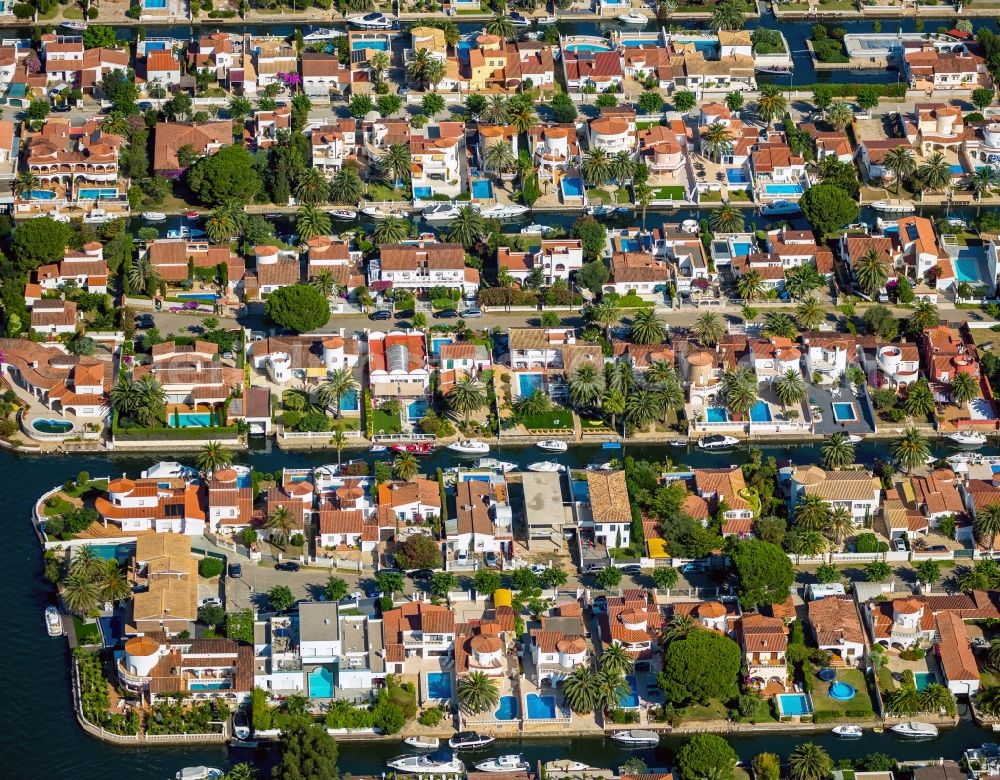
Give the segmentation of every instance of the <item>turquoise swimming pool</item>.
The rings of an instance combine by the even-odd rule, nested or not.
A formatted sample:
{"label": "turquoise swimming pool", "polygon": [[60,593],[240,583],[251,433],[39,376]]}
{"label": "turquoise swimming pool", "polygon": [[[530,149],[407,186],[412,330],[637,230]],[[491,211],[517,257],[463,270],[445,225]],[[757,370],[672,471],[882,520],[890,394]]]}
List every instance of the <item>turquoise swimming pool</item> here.
{"label": "turquoise swimming pool", "polygon": [[770,422],[772,418],[768,404],[762,400],[758,400],[750,410],[750,418],[752,422]]}
{"label": "turquoise swimming pool", "polygon": [[811,714],[812,710],[808,697],[804,694],[778,694],[776,698],[780,715],[785,716],[798,716]]}
{"label": "turquoise swimming pool", "polygon": [[723,407],[715,406],[706,407],[706,421],[710,423],[721,423],[728,422],[729,418],[727,410]]}
{"label": "turquoise swimming pool", "polygon": [[518,712],[517,699],[513,696],[501,696],[498,708],[495,713],[495,719],[502,721],[516,720]]}
{"label": "turquoise swimming pool", "polygon": [[381,39],[377,40],[356,40],[352,41],[351,47],[354,51],[367,49],[385,52],[389,50],[389,44],[387,40]]}
{"label": "turquoise swimming pool", "polygon": [[776,183],[770,183],[765,185],[765,192],[769,195],[797,195],[802,194],[803,190],[802,185],[797,183],[792,184]]}
{"label": "turquoise swimming pool", "polygon": [[832,403],[833,412],[835,420],[839,422],[845,422],[857,420],[857,415],[853,403],[847,402]]}
{"label": "turquoise swimming pool", "polygon": [[493,199],[493,191],[492,184],[489,180],[483,179],[477,179],[472,181],[471,185],[472,191],[472,197],[476,199]]}
{"label": "turquoise swimming pool", "polygon": [[542,389],[543,383],[543,378],[541,374],[518,374],[518,380],[519,396],[522,397],[530,396],[535,390]]}
{"label": "turquoise swimming pool", "polygon": [[428,698],[442,700],[450,699],[452,690],[450,673],[445,672],[427,672],[427,692]]}
{"label": "turquoise swimming pool", "polygon": [[564,51],[572,53],[591,53],[609,51],[611,50],[610,46],[604,44],[594,43],[569,43],[562,47]]}
{"label": "turquoise swimming pool", "polygon": [[176,428],[208,427],[212,427],[212,413],[178,413],[169,416],[169,427]]}
{"label": "turquoise swimming pool", "polygon": [[228,681],[214,681],[212,682],[193,682],[189,684],[189,691],[202,691],[227,689],[231,687]]}
{"label": "turquoise swimming pool", "polygon": [[314,669],[308,676],[308,690],[310,698],[332,698],[334,677],[331,670],[324,666]]}
{"label": "turquoise swimming pool", "polygon": [[77,198],[83,200],[95,200],[99,198],[104,199],[117,199],[119,195],[117,188],[82,188],[77,190]]}
{"label": "turquoise swimming pool", "polygon": [[915,672],[914,677],[915,685],[918,691],[924,691],[929,685],[938,683],[939,681],[935,672]]}
{"label": "turquoise swimming pool", "polygon": [[566,177],[561,180],[560,184],[564,197],[581,197],[584,192],[583,183],[581,179],[574,177]]}
{"label": "turquoise swimming pool", "polygon": [[529,693],[526,698],[527,719],[554,719],[556,715],[555,697],[550,695],[542,696],[533,693]]}
{"label": "turquoise swimming pool", "polygon": [[49,190],[31,190],[29,193],[29,199],[34,200],[54,200],[57,195],[55,191]]}

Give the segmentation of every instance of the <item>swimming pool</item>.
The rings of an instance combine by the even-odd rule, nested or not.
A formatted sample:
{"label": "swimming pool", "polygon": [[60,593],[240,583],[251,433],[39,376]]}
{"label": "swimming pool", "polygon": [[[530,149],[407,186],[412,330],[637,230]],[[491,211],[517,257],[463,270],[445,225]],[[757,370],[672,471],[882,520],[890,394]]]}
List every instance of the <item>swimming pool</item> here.
{"label": "swimming pool", "polygon": [[135,546],[134,544],[100,544],[98,545],[89,545],[91,552],[97,557],[106,561],[115,560],[121,563],[127,562],[132,557]]}
{"label": "swimming pool", "polygon": [[765,185],[765,192],[769,195],[797,195],[803,192],[802,185],[798,183],[784,184],[770,183]]}
{"label": "swimming pool", "polygon": [[584,191],[583,183],[581,179],[574,177],[566,177],[561,180],[561,186],[564,197],[580,197],[583,195]]}
{"label": "swimming pool", "polygon": [[452,690],[450,674],[445,672],[428,672],[427,677],[427,692],[428,698],[441,700],[450,699]]}
{"label": "swimming pool", "polygon": [[484,179],[477,179],[472,181],[472,197],[478,199],[491,199],[493,195],[492,183],[488,180]]}
{"label": "swimming pool", "polygon": [[636,678],[632,675],[627,675],[626,680],[629,687],[629,692],[619,695],[619,706],[624,709],[633,709],[639,707],[639,701],[638,686]]}
{"label": "swimming pool", "polygon": [[167,0],[143,0],[143,6],[148,9],[165,9],[167,6]]}
{"label": "swimming pool", "polygon": [[495,713],[495,719],[503,721],[507,721],[516,720],[518,711],[517,700],[514,696],[501,696],[499,702],[499,706]]}
{"label": "swimming pool", "polygon": [[706,39],[675,38],[677,43],[688,44],[693,44],[696,50],[705,54],[714,54],[718,48],[716,40]]}
{"label": "swimming pool", "polygon": [[543,383],[543,378],[541,374],[518,374],[518,379],[519,397],[523,397],[530,396],[535,390],[542,389]]}
{"label": "swimming pool", "polygon": [[743,257],[749,255],[753,250],[753,245],[748,242],[732,242],[732,257]]}
{"label": "swimming pool", "polygon": [[168,415],[168,426],[174,428],[212,427],[212,413],[177,413]]}
{"label": "swimming pool", "polygon": [[914,674],[915,686],[918,691],[924,691],[929,685],[938,683],[938,678],[935,672],[916,672]]}
{"label": "swimming pool", "polygon": [[854,421],[858,419],[855,409],[854,404],[849,402],[832,403],[833,412],[835,420],[839,422],[843,422]]}
{"label": "swimming pool", "polygon": [[949,168],[952,175],[964,175],[965,171],[963,166],[960,164],[950,164]]}
{"label": "swimming pool", "polygon": [[851,701],[856,695],[856,689],[848,683],[841,681],[836,681],[831,684],[828,691],[829,698],[839,701]]}
{"label": "swimming pool", "polygon": [[434,357],[439,355],[441,346],[453,343],[453,339],[449,338],[431,338],[431,353]]}
{"label": "swimming pool", "polygon": [[961,250],[956,258],[953,258],[953,265],[956,274],[956,278],[959,282],[974,283],[979,283],[983,281],[985,277],[983,270],[983,264],[980,259],[980,253],[975,251],[971,252]]}
{"label": "swimming pool", "polygon": [[28,193],[31,200],[51,200],[55,199],[57,195],[55,191],[47,190],[37,190],[33,189]]}
{"label": "swimming pool", "polygon": [[526,698],[527,719],[552,719],[556,717],[555,697],[550,695],[542,696],[533,693],[529,693]]}
{"label": "swimming pool", "polygon": [[356,40],[352,41],[351,48],[354,51],[367,49],[385,52],[389,50],[389,42],[383,39],[378,40]]}
{"label": "swimming pool", "polygon": [[66,434],[73,430],[74,426],[73,421],[53,419],[38,418],[31,422],[31,427],[39,433],[48,434]]}
{"label": "swimming pool", "polygon": [[728,184],[748,184],[750,180],[745,171],[741,168],[731,168],[726,170],[726,176]]}
{"label": "swimming pool", "polygon": [[218,300],[218,296],[213,293],[179,293],[177,297],[181,299],[209,303],[214,303]]}
{"label": "swimming pool", "polygon": [[770,422],[772,418],[768,404],[762,400],[758,400],[749,411],[751,422]]}
{"label": "swimming pool", "polygon": [[432,187],[422,186],[413,188],[414,198],[420,200],[430,199],[433,195]]}
{"label": "swimming pool", "polygon": [[619,238],[618,241],[622,252],[640,252],[644,249],[642,240],[636,238]]}
{"label": "swimming pool", "polygon": [[333,694],[333,672],[326,667],[322,666],[315,669],[308,674],[308,689],[310,698],[332,698]]}
{"label": "swimming pool", "polygon": [[610,51],[611,49],[608,45],[595,43],[568,43],[563,48],[564,51],[572,53],[590,53]]}
{"label": "swimming pool", "polygon": [[428,399],[420,398],[410,402],[407,406],[407,415],[409,420],[419,420],[425,415],[429,407]]}
{"label": "swimming pool", "polygon": [[212,682],[193,682],[189,684],[189,691],[202,691],[227,689],[231,687],[229,681],[214,681]]}
{"label": "swimming pool", "polygon": [[706,421],[710,423],[721,423],[728,422],[729,418],[727,410],[723,407],[714,406],[706,407]]}
{"label": "swimming pool", "polygon": [[359,411],[358,394],[357,389],[353,389],[343,393],[340,397],[340,409],[343,411]]}
{"label": "swimming pool", "polygon": [[104,199],[117,199],[119,195],[117,188],[82,188],[77,190],[77,197],[81,200],[95,200],[99,198]]}
{"label": "swimming pool", "polygon": [[812,709],[807,696],[804,694],[778,694],[776,698],[780,715],[785,716],[798,716],[810,714]]}

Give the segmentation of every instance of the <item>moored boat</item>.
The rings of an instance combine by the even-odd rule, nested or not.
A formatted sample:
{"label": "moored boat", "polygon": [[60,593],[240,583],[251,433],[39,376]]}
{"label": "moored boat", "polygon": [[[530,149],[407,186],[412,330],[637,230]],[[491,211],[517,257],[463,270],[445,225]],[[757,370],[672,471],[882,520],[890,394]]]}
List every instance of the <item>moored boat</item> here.
{"label": "moored boat", "polygon": [[213,767],[197,766],[185,767],[178,771],[175,776],[177,780],[211,780],[224,777],[225,773],[220,769]]}
{"label": "moored boat", "polygon": [[832,729],[832,733],[843,738],[857,738],[862,736],[863,732],[860,726],[845,724],[836,726]]}
{"label": "moored boat", "polygon": [[167,217],[165,213],[152,211],[142,213],[142,219],[147,222],[154,223],[166,221]]}
{"label": "moored boat", "polygon": [[442,222],[454,220],[460,214],[460,208],[454,203],[439,203],[426,208],[421,212],[421,216],[424,221],[431,222]]}
{"label": "moored boat", "polygon": [[536,445],[539,449],[550,452],[564,452],[568,450],[568,445],[566,441],[555,439],[548,439],[537,442]]}
{"label": "moored boat", "polygon": [[704,435],[698,439],[698,447],[702,449],[718,449],[735,446],[740,442],[734,437],[718,434]]}
{"label": "moored boat", "polygon": [[357,29],[380,30],[386,30],[393,29],[396,24],[395,20],[390,18],[379,12],[372,12],[362,15],[355,16],[347,18],[347,23],[351,26]]}
{"label": "moored boat", "polygon": [[916,721],[908,721],[910,722],[901,723],[891,727],[890,731],[899,736],[916,739],[937,737],[939,732],[935,725]]}
{"label": "moored boat", "polygon": [[416,455],[429,455],[433,453],[433,444],[430,442],[421,442],[417,443],[398,443],[391,445],[389,449],[394,452],[402,453],[404,452]]}
{"label": "moored boat", "polygon": [[496,738],[486,735],[482,735],[473,731],[468,731],[464,732],[459,732],[449,740],[449,746],[454,749],[471,749],[485,747],[493,743]]}
{"label": "moored boat", "polygon": [[361,209],[361,213],[373,219],[387,219],[395,215],[393,212],[378,206],[366,206]]}
{"label": "moored boat", "polygon": [[861,435],[855,434],[850,434],[847,438],[850,443],[855,444],[860,443],[865,438]]}
{"label": "moored boat", "polygon": [[762,215],[773,216],[788,215],[798,213],[800,209],[799,205],[794,202],[786,200],[776,200],[763,206],[761,210]]}
{"label": "moored boat", "polygon": [[537,223],[534,223],[521,229],[520,232],[523,235],[545,235],[552,232],[555,228]]}
{"label": "moored boat", "polygon": [[529,765],[522,754],[503,754],[475,764],[475,768],[480,771],[493,773],[504,772],[520,772],[528,769]]}
{"label": "moored boat", "polygon": [[427,755],[404,755],[388,761],[386,766],[399,772],[424,775],[439,774],[462,774],[465,768],[463,762],[454,757],[438,758]]}
{"label": "moored boat", "polygon": [[527,27],[531,25],[531,20],[516,12],[511,12],[509,16],[510,22],[516,27]]}
{"label": "moored boat", "polygon": [[339,208],[337,209],[333,209],[328,212],[331,218],[343,220],[350,220],[357,217],[357,210],[346,208]]}
{"label": "moored boat", "polygon": [[985,435],[975,431],[967,430],[965,431],[959,431],[948,435],[945,437],[954,443],[964,446],[981,446],[985,444],[987,440]]}
{"label": "moored boat", "polygon": [[915,204],[910,201],[898,199],[885,199],[876,201],[870,204],[873,209],[880,212],[888,214],[896,214],[901,215],[914,213],[916,209]]}
{"label": "moored boat", "polygon": [[475,468],[499,471],[504,473],[517,470],[518,466],[516,463],[507,461],[500,460],[493,458],[480,458],[472,463]]}
{"label": "moored boat", "polygon": [[62,619],[58,610],[55,606],[49,605],[45,610],[45,621],[49,637],[63,636],[64,632]]}
{"label": "moored boat", "polygon": [[87,28],[87,23],[82,21],[65,21],[60,24],[61,28],[72,31],[79,32],[85,31]]}
{"label": "moored boat", "polygon": [[656,732],[645,730],[624,730],[620,731],[616,731],[610,735],[610,739],[626,746],[644,747],[658,744],[660,737]]}
{"label": "moored boat", "polygon": [[421,749],[436,750],[440,747],[440,740],[438,737],[420,736],[412,736],[404,739],[404,743],[412,747]]}
{"label": "moored boat", "polygon": [[488,443],[475,439],[462,439],[448,445],[447,449],[454,452],[471,455],[472,454],[480,455],[488,453],[490,448]]}
{"label": "moored boat", "polygon": [[480,210],[480,216],[487,219],[512,219],[521,216],[529,211],[528,207],[515,204],[498,204],[491,207]]}
{"label": "moored boat", "polygon": [[646,15],[633,11],[628,13],[617,15],[616,20],[620,23],[628,25],[643,26],[648,22]]}
{"label": "moored boat", "polygon": [[559,759],[552,761],[546,762],[545,767],[548,771],[569,772],[577,772],[592,769],[588,764],[567,759]]}
{"label": "moored boat", "polygon": [[529,471],[545,473],[545,472],[552,473],[561,472],[565,470],[565,466],[554,461],[540,461],[529,464],[527,468]]}

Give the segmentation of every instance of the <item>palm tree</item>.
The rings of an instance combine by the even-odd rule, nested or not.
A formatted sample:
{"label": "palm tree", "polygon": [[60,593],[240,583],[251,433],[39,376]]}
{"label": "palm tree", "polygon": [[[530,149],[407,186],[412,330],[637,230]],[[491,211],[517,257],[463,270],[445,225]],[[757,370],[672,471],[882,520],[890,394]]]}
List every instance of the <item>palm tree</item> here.
{"label": "palm tree", "polygon": [[257,772],[253,765],[248,762],[242,762],[233,766],[225,776],[225,780],[256,780]]}
{"label": "palm tree", "polygon": [[238,231],[238,225],[233,209],[228,206],[221,206],[216,208],[206,217],[204,227],[206,234],[211,241],[219,244],[229,241]]}
{"label": "palm tree", "polygon": [[830,542],[836,547],[840,547],[846,539],[854,530],[854,520],[850,510],[845,506],[841,505],[834,508],[831,512],[825,534]]}
{"label": "palm tree", "polygon": [[538,117],[533,107],[527,104],[519,103],[511,111],[510,121],[515,126],[519,133],[525,133],[538,122]]}
{"label": "palm tree", "polygon": [[916,170],[916,164],[912,151],[909,147],[901,145],[887,151],[883,160],[883,167],[888,171],[893,174],[896,179],[896,193],[898,197],[903,179],[913,175]]}
{"label": "palm tree", "polygon": [[318,209],[312,205],[304,205],[296,211],[296,229],[299,239],[303,243],[316,236],[327,235],[331,233],[331,220],[329,214]]}
{"label": "palm tree", "polygon": [[653,188],[645,183],[637,183],[633,185],[633,191],[635,202],[641,209],[641,227],[645,231],[647,210],[653,198],[654,192]]}
{"label": "palm tree", "polygon": [[95,580],[104,572],[104,560],[98,556],[89,546],[82,546],[73,556],[70,564],[69,573],[77,575],[91,580]]}
{"label": "palm tree", "polygon": [[448,404],[453,411],[463,415],[466,425],[468,425],[471,415],[487,405],[488,399],[485,387],[477,378],[467,376],[458,380],[447,394]]}
{"label": "palm tree", "polygon": [[280,546],[284,545],[289,539],[294,529],[294,518],[286,506],[279,505],[269,514],[264,523],[264,527],[268,532],[271,539]]}
{"label": "palm tree", "polygon": [[765,288],[763,279],[757,270],[750,270],[738,276],[735,282],[735,287],[738,294],[746,301],[752,301],[757,299],[763,297]]}
{"label": "palm tree", "polygon": [[609,712],[619,708],[621,700],[630,693],[624,675],[601,669],[594,677],[595,701],[595,709]]}
{"label": "palm tree", "polygon": [[160,276],[147,253],[134,259],[128,273],[128,281],[131,291],[142,291],[148,294],[160,283]]}
{"label": "palm tree", "polygon": [[807,742],[796,747],[792,752],[789,758],[789,773],[791,780],[825,780],[832,772],[832,761],[828,753],[821,747],[811,742]]}
{"label": "palm tree", "polygon": [[341,453],[343,448],[347,445],[348,441],[347,437],[343,430],[339,429],[334,431],[331,437],[330,443],[336,450],[337,454],[338,468],[341,464]]}
{"label": "palm tree", "polygon": [[595,706],[596,696],[594,675],[586,664],[576,667],[572,673],[562,682],[562,690],[565,701],[572,711],[579,714],[586,714],[592,712]]}
{"label": "palm tree", "polygon": [[299,177],[296,183],[295,195],[300,202],[314,205],[326,201],[329,196],[329,185],[325,176],[320,168],[307,168]]}
{"label": "palm tree", "polygon": [[700,141],[702,154],[716,161],[733,150],[733,139],[729,127],[720,122],[713,122],[700,131]]}
{"label": "palm tree", "polygon": [[760,116],[768,125],[772,124],[774,120],[784,115],[787,110],[787,99],[783,93],[771,85],[761,86],[760,95],[757,102],[757,110]]}
{"label": "palm tree", "polygon": [[795,318],[801,329],[805,331],[814,330],[826,320],[826,313],[822,304],[813,297],[809,297],[799,303],[796,308]]}
{"label": "palm tree", "polygon": [[519,414],[530,417],[540,415],[547,412],[551,409],[552,403],[548,395],[540,388],[535,390],[529,395],[520,397],[514,404],[516,410]]}
{"label": "palm tree", "polygon": [[310,282],[311,286],[319,290],[324,297],[328,298],[333,295],[337,288],[337,282],[331,271],[327,268],[323,268],[317,272]]}
{"label": "palm tree", "polygon": [[132,588],[126,572],[121,567],[115,559],[103,561],[103,569],[97,581],[101,590],[101,601],[119,603],[127,600],[132,597]]}
{"label": "palm tree", "polygon": [[341,403],[344,396],[357,391],[359,386],[351,369],[347,366],[329,371],[327,377],[320,386],[318,393],[319,401],[326,406],[334,405],[337,418],[342,418]]}
{"label": "palm tree", "polygon": [[233,460],[232,453],[218,441],[210,441],[201,446],[196,457],[196,465],[202,473],[210,475],[220,470],[227,468],[232,465]]}
{"label": "palm tree", "polygon": [[613,156],[609,162],[609,167],[610,175],[620,187],[626,186],[634,179],[638,167],[630,152],[626,150],[622,150]]}
{"label": "palm tree", "polygon": [[484,156],[484,167],[488,170],[500,175],[511,172],[516,165],[517,159],[512,150],[510,143],[504,140],[498,140],[488,147]]}
{"label": "palm tree", "polygon": [[701,345],[708,347],[712,347],[719,343],[725,334],[726,328],[720,317],[715,313],[710,311],[706,311],[699,316],[693,325],[692,330]]}
{"label": "palm tree", "polygon": [[827,113],[826,120],[835,130],[842,131],[854,121],[854,112],[848,104],[839,100],[833,104],[829,109]]}
{"label": "palm tree", "polygon": [[408,237],[410,233],[410,223],[402,217],[390,216],[380,221],[375,225],[372,236],[375,243],[380,246],[386,244],[394,244],[399,243]]}
{"label": "palm tree", "polygon": [[136,391],[136,406],[133,412],[133,417],[141,427],[151,427],[163,421],[166,404],[166,392],[160,382],[152,374],[147,374],[135,383]]}
{"label": "palm tree", "polygon": [[952,179],[952,174],[950,165],[946,160],[942,152],[933,152],[925,163],[918,167],[916,171],[916,176],[927,190],[944,190],[950,186]]}
{"label": "palm tree", "polygon": [[365,187],[356,169],[352,167],[342,167],[336,174],[329,186],[329,197],[332,202],[342,204],[357,204],[364,195]]}
{"label": "palm tree", "polygon": [[682,640],[700,627],[690,615],[684,614],[676,614],[668,621],[661,634],[661,641],[664,646],[668,645],[672,642]]}
{"label": "palm tree", "polygon": [[662,318],[652,307],[639,309],[633,317],[630,330],[630,339],[637,344],[659,344],[666,338],[666,327]]}
{"label": "palm tree", "polygon": [[584,178],[589,185],[601,185],[607,182],[611,175],[611,161],[606,151],[599,147],[587,151],[584,156],[582,167]]}
{"label": "palm tree", "polygon": [[601,401],[602,410],[611,417],[611,428],[615,430],[618,416],[624,414],[626,405],[626,397],[621,391],[609,389],[605,391]]}
{"label": "palm tree", "polygon": [[862,291],[873,298],[885,285],[890,275],[890,267],[887,256],[872,248],[854,262],[854,271],[857,282]]}
{"label": "palm tree", "polygon": [[622,644],[613,641],[600,655],[598,666],[601,671],[619,675],[625,675],[631,673],[634,662],[632,657]]}
{"label": "palm tree", "polygon": [[410,82],[424,86],[429,82],[428,75],[428,71],[432,63],[436,61],[427,49],[419,49],[413,53],[406,66],[407,77]]}
{"label": "palm tree", "polygon": [[475,245],[483,235],[486,228],[484,220],[472,207],[467,205],[460,208],[458,213],[450,224],[447,235],[449,241],[460,243],[467,249]]}
{"label": "palm tree", "polygon": [[499,692],[496,682],[484,673],[479,671],[473,671],[467,676],[460,678],[458,682],[457,698],[460,706],[469,713],[476,714],[493,710],[497,707],[499,700]]}
{"label": "palm tree", "polygon": [[627,395],[637,388],[638,382],[634,369],[630,363],[624,362],[625,363],[610,364],[606,366],[606,384],[610,390],[617,391]]}
{"label": "palm tree", "polygon": [[743,28],[746,16],[743,4],[737,0],[724,0],[715,6],[712,12],[710,27],[715,32],[722,30],[731,31]]}
{"label": "palm tree", "polygon": [[931,683],[920,693],[919,702],[920,711],[933,713],[944,712],[950,714],[954,714],[956,705],[954,694],[946,687],[939,683]]}
{"label": "palm tree", "polygon": [[389,69],[390,63],[388,54],[384,52],[376,52],[369,60],[369,69],[372,75],[374,83],[378,84],[383,81],[385,72]]}
{"label": "palm tree", "polygon": [[779,312],[768,312],[765,318],[764,326],[761,332],[764,337],[768,339],[782,338],[793,339],[797,337],[798,331],[792,319],[786,314]]}
{"label": "palm tree", "polygon": [[672,364],[663,360],[657,360],[650,366],[645,375],[648,383],[656,392],[663,414],[663,422],[665,426],[669,424],[669,412],[684,409],[685,395],[676,371]]}
{"label": "palm tree", "polygon": [[924,464],[929,456],[929,447],[925,436],[914,427],[907,427],[901,437],[892,444],[891,454],[903,468],[907,471]]}
{"label": "palm tree", "polygon": [[797,504],[795,510],[796,527],[804,531],[822,532],[826,529],[830,515],[830,506],[821,496],[814,494],[806,494]]}
{"label": "palm tree", "polygon": [[425,89],[428,87],[434,89],[444,79],[447,74],[447,69],[444,62],[436,59],[432,59],[427,66],[425,73],[426,85]]}
{"label": "palm tree", "polygon": [[775,394],[783,408],[798,404],[807,396],[807,389],[800,370],[794,369],[789,369],[774,381],[773,388]]}
{"label": "palm tree", "polygon": [[912,311],[907,320],[907,326],[911,333],[916,334],[920,334],[924,329],[935,327],[940,323],[940,320],[937,307],[932,303],[928,301],[918,301],[914,306]]}
{"label": "palm tree", "polygon": [[855,452],[854,445],[846,434],[837,431],[822,445],[820,458],[823,468],[829,470],[842,469],[855,461]]}
{"label": "palm tree", "polygon": [[722,380],[722,395],[726,408],[733,417],[743,419],[758,400],[757,381],[755,373],[749,367],[742,367],[725,373]]}
{"label": "palm tree", "polygon": [[950,389],[950,395],[953,403],[959,407],[980,396],[978,384],[976,380],[971,374],[960,372],[955,375],[952,381]]}
{"label": "palm tree", "polygon": [[975,195],[976,199],[981,201],[984,197],[988,197],[997,185],[998,179],[991,165],[986,165],[979,168],[967,178],[968,185]]}
{"label": "palm tree", "polygon": [[511,40],[515,38],[517,34],[514,24],[509,16],[497,14],[485,24],[485,30],[488,34],[497,36],[506,40]]}
{"label": "palm tree", "polygon": [[26,199],[30,198],[30,193],[40,187],[40,180],[32,173],[28,170],[23,170],[18,176],[15,182],[14,189],[17,196],[22,199]]}
{"label": "palm tree", "polygon": [[511,113],[510,106],[506,98],[502,95],[493,95],[486,107],[480,115],[480,120],[483,124],[502,125],[509,125]]}
{"label": "palm tree", "polygon": [[725,204],[714,212],[710,219],[710,226],[713,231],[717,233],[737,233],[742,232],[745,228],[745,222],[742,210],[730,204]]}
{"label": "palm tree", "polygon": [[138,386],[133,380],[124,374],[120,374],[117,382],[111,389],[109,393],[109,407],[120,416],[129,417],[134,413],[138,400]]}
{"label": "palm tree", "polygon": [[629,395],[626,400],[625,411],[626,418],[639,429],[644,429],[660,417],[660,403],[656,393],[646,388],[639,388]]}
{"label": "palm tree", "polygon": [[974,520],[973,527],[977,540],[982,541],[988,537],[989,539],[989,547],[991,554],[995,547],[995,540],[998,533],[1000,533],[1000,504],[992,502],[977,512]]}
{"label": "palm tree", "polygon": [[410,181],[411,159],[409,148],[406,144],[390,144],[390,145],[378,160],[378,167],[384,177],[391,182],[394,191],[398,188],[399,183]]}
{"label": "palm tree", "polygon": [[409,452],[403,452],[398,454],[393,463],[393,470],[398,478],[408,482],[412,480],[419,472],[419,466],[416,458],[414,454]]}
{"label": "palm tree", "polygon": [[589,308],[588,313],[589,318],[604,328],[606,338],[610,337],[610,327],[614,325],[620,320],[622,312],[621,307],[617,303],[610,299],[602,299],[599,303]]}
{"label": "palm tree", "polygon": [[922,379],[911,385],[907,389],[907,394],[903,404],[905,412],[912,417],[925,417],[930,415],[934,412],[935,404],[932,392],[926,380]]}
{"label": "palm tree", "polygon": [[603,396],[605,389],[605,383],[603,374],[597,367],[590,363],[582,363],[571,375],[569,379],[569,398],[574,407],[581,409],[591,408],[597,405]]}
{"label": "palm tree", "polygon": [[68,610],[77,616],[84,616],[96,609],[102,598],[101,587],[95,580],[71,570],[62,584],[61,591],[61,597]]}

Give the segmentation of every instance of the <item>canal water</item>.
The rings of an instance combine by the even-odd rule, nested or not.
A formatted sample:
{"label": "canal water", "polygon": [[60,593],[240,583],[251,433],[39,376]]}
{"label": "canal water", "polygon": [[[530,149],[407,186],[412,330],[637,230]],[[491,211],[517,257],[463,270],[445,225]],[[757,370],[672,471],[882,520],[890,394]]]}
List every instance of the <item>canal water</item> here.
{"label": "canal water", "polygon": [[[65,640],[47,637],[42,612],[54,597],[41,575],[41,552],[29,518],[31,506],[41,492],[86,470],[93,476],[133,475],[160,459],[190,460],[190,455],[163,453],[129,457],[111,456],[34,457],[0,453],[0,488],[6,529],[0,573],[0,591],[3,595],[5,635],[0,643],[0,665],[4,706],[0,707],[0,728],[10,775],[26,780],[71,777],[75,780],[134,780],[171,778],[180,767],[201,764],[224,767],[235,761],[255,758],[264,766],[267,756],[229,755],[225,747],[131,749],[107,745],[84,735],[72,715],[68,668],[69,654]],[[785,733],[731,738],[735,749],[745,761],[760,751],[774,751],[786,757],[795,746],[809,737],[824,745],[835,759],[857,757],[876,750],[906,759],[956,757],[966,748],[990,740],[992,735],[964,719],[958,728],[943,730],[939,739],[923,743],[904,743],[887,734],[866,733],[862,740],[842,741],[825,732],[814,737]],[[476,756],[518,751],[532,761],[570,757],[597,767],[616,767],[632,754],[642,756],[650,766],[665,766],[679,740],[666,738],[656,750],[625,751],[601,739],[530,740],[518,745],[502,743]],[[674,461],[694,466],[723,466],[748,461],[750,448],[743,446],[727,452],[709,453],[656,446],[628,444],[624,453],[647,458],[671,457]],[[375,775],[383,770],[385,761],[403,751],[398,743],[343,743],[340,747],[340,773]],[[262,471],[311,466],[335,461],[335,453],[285,453],[267,446],[239,458]],[[818,462],[818,445],[761,447],[763,456],[800,463]],[[557,458],[567,465],[579,466],[606,460],[613,453],[598,447],[576,447]],[[523,464],[549,456],[530,446],[494,448],[492,455]],[[862,443],[856,448],[859,461],[869,464],[885,452],[885,444]],[[443,451],[425,460],[426,470],[454,465],[455,459]],[[945,445],[935,445],[935,454],[946,454]],[[995,455],[995,447],[983,451]]]}

